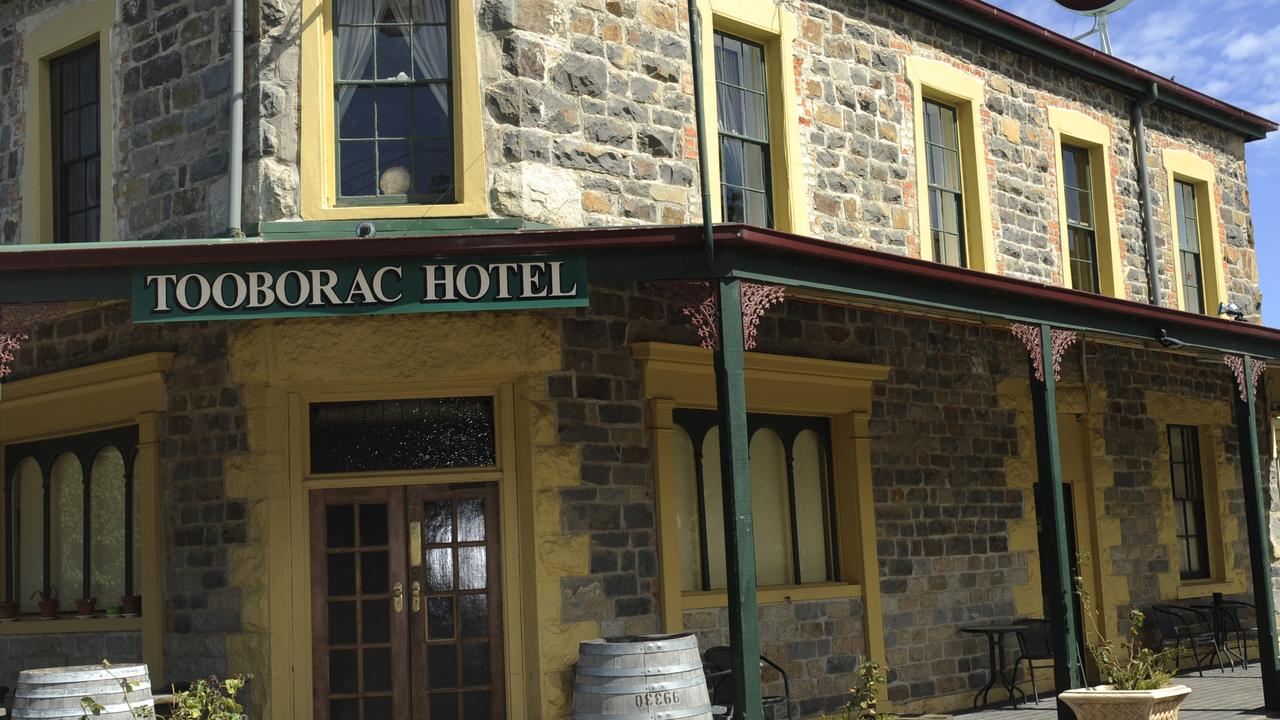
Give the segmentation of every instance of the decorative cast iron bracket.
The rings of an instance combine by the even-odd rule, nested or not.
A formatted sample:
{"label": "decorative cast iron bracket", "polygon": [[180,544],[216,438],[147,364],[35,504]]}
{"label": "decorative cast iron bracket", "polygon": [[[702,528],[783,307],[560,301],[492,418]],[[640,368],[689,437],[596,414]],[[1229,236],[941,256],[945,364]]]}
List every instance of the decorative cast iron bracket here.
{"label": "decorative cast iron bracket", "polygon": [[11,374],[17,353],[30,336],[36,326],[56,317],[64,312],[63,304],[52,303],[35,303],[28,304],[0,305],[0,380]]}
{"label": "decorative cast iron bracket", "polygon": [[[719,303],[714,284],[705,280],[685,283],[673,283],[667,289],[681,307],[681,313],[697,333],[703,348],[714,349],[719,345],[718,328]],[[741,285],[742,291],[743,338],[745,349],[750,350],[756,348],[759,322],[764,312],[785,300],[785,287],[744,281]]]}
{"label": "decorative cast iron bracket", "polygon": [[1233,372],[1241,401],[1247,402],[1249,389],[1256,390],[1258,380],[1267,367],[1262,359],[1252,358],[1250,363],[1251,375],[1246,382],[1243,356],[1224,354],[1223,361]]}
{"label": "decorative cast iron bracket", "polygon": [[[1041,326],[1022,323],[1011,323],[1010,330],[1025,346],[1032,362],[1035,378],[1043,383],[1045,377],[1041,344]],[[1061,379],[1061,362],[1066,350],[1080,338],[1079,332],[1053,328],[1050,332],[1050,347],[1052,356],[1054,381]]]}

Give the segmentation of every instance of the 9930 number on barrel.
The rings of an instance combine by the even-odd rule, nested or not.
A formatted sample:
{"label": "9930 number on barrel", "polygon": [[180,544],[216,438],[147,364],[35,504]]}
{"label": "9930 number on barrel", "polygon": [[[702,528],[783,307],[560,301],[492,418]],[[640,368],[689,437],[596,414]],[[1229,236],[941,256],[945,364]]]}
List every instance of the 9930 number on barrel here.
{"label": "9930 number on barrel", "polygon": [[638,636],[595,640],[581,643],[579,661],[576,666],[572,717],[578,720],[711,720],[711,706],[696,637],[690,634]]}
{"label": "9930 number on barrel", "polygon": [[665,691],[640,693],[635,695],[635,703],[637,708],[644,708],[662,706],[667,706],[679,704],[680,700],[680,692],[677,690],[669,690]]}

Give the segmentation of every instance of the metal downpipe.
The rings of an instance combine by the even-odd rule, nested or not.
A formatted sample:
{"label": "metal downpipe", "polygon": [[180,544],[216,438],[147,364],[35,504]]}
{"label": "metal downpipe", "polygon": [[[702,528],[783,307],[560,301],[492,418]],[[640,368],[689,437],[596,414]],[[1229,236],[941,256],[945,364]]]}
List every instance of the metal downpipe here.
{"label": "metal downpipe", "polygon": [[244,0],[231,0],[232,7],[230,31],[231,55],[229,142],[229,179],[228,232],[233,237],[244,237],[241,226],[243,186],[244,74]]}
{"label": "metal downpipe", "polygon": [[1157,271],[1155,221],[1146,151],[1147,146],[1145,128],[1144,110],[1158,99],[1158,84],[1152,83],[1149,95],[1135,100],[1131,112],[1131,121],[1134,133],[1135,152],[1143,220],[1143,232],[1146,251],[1146,268],[1148,277],[1149,303],[1158,306],[1162,305],[1162,297],[1160,277]]}
{"label": "metal downpipe", "polygon": [[696,0],[688,0],[687,6],[689,16],[692,78],[694,94],[695,126],[698,147],[702,221],[706,258],[709,268],[714,260],[714,245],[713,222],[711,215],[711,192],[707,146],[703,81],[701,27],[701,21]]}

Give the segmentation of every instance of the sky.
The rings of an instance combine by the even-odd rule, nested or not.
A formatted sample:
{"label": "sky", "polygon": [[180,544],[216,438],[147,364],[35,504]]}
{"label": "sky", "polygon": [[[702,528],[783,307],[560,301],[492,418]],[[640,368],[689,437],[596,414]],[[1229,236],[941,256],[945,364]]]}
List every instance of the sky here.
{"label": "sky", "polygon": [[[1114,54],[1145,69],[1272,120],[1280,121],[1280,0],[1136,0],[1110,17],[1111,37]],[[1272,132],[1267,139],[1246,144],[1246,157],[1260,278],[1264,295],[1263,320],[1266,325],[1280,328],[1280,132]],[[1092,20],[1058,6],[1053,0],[986,0],[993,4],[1067,36],[1079,35],[1092,28]],[[1096,35],[1083,41],[1097,47]]]}

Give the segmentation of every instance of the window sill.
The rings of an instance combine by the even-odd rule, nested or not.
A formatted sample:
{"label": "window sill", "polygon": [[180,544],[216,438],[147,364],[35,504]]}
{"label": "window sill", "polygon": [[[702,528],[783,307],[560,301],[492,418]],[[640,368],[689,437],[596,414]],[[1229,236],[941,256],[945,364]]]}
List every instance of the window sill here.
{"label": "window sill", "polygon": [[130,632],[141,632],[143,628],[143,617],[107,617],[103,616],[86,619],[79,619],[71,615],[63,615],[51,620],[41,620],[34,616],[21,616],[17,621],[0,623],[0,636],[79,633]]}
{"label": "window sill", "polygon": [[1181,600],[1211,597],[1216,592],[1227,594],[1242,592],[1243,588],[1232,582],[1226,582],[1209,579],[1197,581],[1182,581],[1177,588],[1177,599]]}
{"label": "window sill", "polygon": [[333,220],[366,220],[371,218],[392,219],[452,218],[465,217],[487,217],[489,210],[487,198],[481,197],[473,200],[443,204],[378,204],[356,205],[351,204],[329,205],[313,201],[304,203],[301,214],[304,220],[310,221]]}
{"label": "window sill", "polygon": [[[757,603],[761,605],[831,599],[862,597],[863,589],[860,584],[842,583],[816,583],[802,586],[782,586],[760,587],[757,592]],[[728,607],[727,591],[711,591],[709,592],[687,592],[682,595],[682,610]]]}

